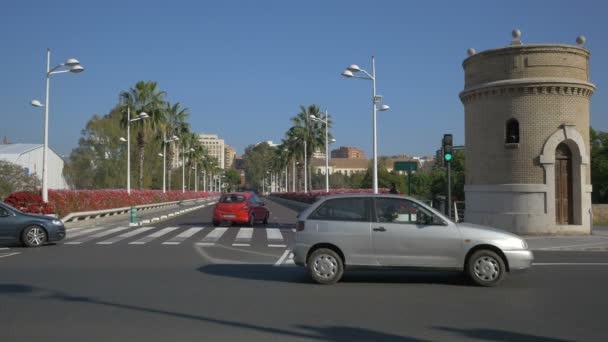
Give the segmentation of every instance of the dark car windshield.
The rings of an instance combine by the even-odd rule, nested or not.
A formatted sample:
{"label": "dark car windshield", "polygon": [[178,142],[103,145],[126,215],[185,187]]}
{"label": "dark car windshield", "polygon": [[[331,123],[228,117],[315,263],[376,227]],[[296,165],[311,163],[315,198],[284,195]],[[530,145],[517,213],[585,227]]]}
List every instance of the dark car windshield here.
{"label": "dark car windshield", "polygon": [[243,203],[246,199],[246,197],[242,195],[225,195],[221,197],[219,202],[222,203]]}

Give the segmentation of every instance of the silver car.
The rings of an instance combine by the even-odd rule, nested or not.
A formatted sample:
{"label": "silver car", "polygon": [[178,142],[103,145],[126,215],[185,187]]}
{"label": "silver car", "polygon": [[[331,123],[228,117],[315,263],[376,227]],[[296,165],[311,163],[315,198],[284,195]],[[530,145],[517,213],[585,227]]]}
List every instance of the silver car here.
{"label": "silver car", "polygon": [[320,284],[333,284],[340,280],[346,267],[377,267],[454,270],[464,271],[474,283],[484,286],[495,286],[505,279],[508,272],[530,268],[533,260],[533,255],[524,239],[508,232],[493,228],[465,223],[458,224],[416,199],[397,195],[350,194],[329,196],[318,201],[299,214],[295,237],[294,262],[298,265],[307,267],[312,278]]}

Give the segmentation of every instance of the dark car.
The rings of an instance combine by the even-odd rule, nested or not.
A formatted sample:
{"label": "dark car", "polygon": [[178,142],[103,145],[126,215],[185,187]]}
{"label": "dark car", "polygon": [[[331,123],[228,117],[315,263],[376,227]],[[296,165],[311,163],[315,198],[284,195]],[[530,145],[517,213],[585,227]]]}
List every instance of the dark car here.
{"label": "dark car", "polygon": [[27,247],[38,247],[43,245],[48,242],[59,241],[65,238],[66,234],[65,227],[61,220],[48,216],[27,214],[20,211],[7,204],[0,202],[0,243],[8,243],[21,242]]}
{"label": "dark car", "polygon": [[240,192],[234,193],[223,194],[215,206],[213,214],[213,225],[217,227],[220,223],[225,222],[240,224],[246,224],[252,227],[256,221],[260,221],[267,225],[270,213],[260,198],[252,192]]}

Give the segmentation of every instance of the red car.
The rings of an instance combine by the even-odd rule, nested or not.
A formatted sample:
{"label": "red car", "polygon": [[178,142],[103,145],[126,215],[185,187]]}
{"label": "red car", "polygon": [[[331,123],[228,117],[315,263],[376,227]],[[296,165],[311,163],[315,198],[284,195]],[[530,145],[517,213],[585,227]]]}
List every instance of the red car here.
{"label": "red car", "polygon": [[260,221],[267,225],[270,213],[264,204],[256,194],[247,192],[243,192],[241,193],[231,193],[223,194],[215,206],[213,214],[213,225],[217,226],[224,222],[243,224],[253,226],[256,221]]}

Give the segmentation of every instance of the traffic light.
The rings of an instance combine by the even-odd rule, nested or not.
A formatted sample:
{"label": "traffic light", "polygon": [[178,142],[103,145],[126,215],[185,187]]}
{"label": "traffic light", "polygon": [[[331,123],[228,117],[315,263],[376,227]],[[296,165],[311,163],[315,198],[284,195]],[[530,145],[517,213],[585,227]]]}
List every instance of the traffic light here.
{"label": "traffic light", "polygon": [[446,163],[450,162],[452,160],[453,154],[452,156],[453,150],[453,143],[452,134],[444,134],[444,136],[442,142],[443,158]]}

